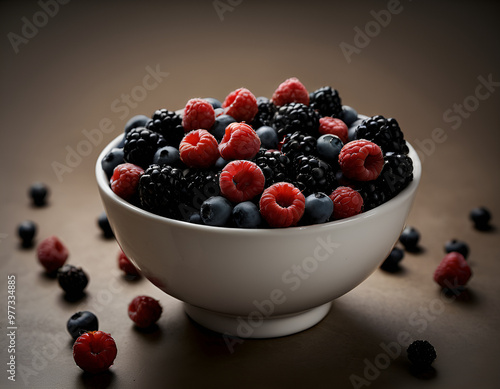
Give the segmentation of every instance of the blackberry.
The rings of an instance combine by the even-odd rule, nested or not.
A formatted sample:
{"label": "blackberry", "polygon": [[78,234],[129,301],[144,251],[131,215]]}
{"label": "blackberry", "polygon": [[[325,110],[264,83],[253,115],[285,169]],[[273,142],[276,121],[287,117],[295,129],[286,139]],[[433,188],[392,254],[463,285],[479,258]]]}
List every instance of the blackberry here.
{"label": "blackberry", "polygon": [[165,139],[167,145],[178,148],[180,143],[183,138],[185,133],[182,124],[182,117],[178,114],[172,111],[165,109],[160,109],[155,111],[150,122],[146,126],[146,128],[162,135]]}
{"label": "blackberry", "polygon": [[355,186],[358,191],[361,195],[363,199],[363,211],[365,212],[370,210],[386,202],[389,198],[387,194],[382,189],[379,181],[374,180],[372,181],[362,182],[358,182]]}
{"label": "blackberry", "polygon": [[412,342],[407,349],[407,356],[409,361],[415,366],[421,368],[429,368],[437,356],[435,349],[428,341],[422,340],[417,340]]}
{"label": "blackberry", "polygon": [[287,134],[284,136],[281,146],[281,152],[287,155],[290,159],[294,159],[298,155],[316,155],[317,145],[317,139],[314,137],[302,131],[295,131],[295,132]]}
{"label": "blackberry", "polygon": [[57,276],[58,282],[61,287],[66,293],[68,297],[77,297],[81,296],[88,283],[88,277],[82,268],[78,268],[72,265],[66,264],[57,270]]}
{"label": "blackberry", "polygon": [[184,194],[184,187],[185,185],[183,173],[181,170],[168,165],[151,165],[144,172],[139,181],[139,195],[141,207],[147,211],[154,213],[158,215],[176,219],[180,219],[180,213],[179,204],[181,199]]}
{"label": "blackberry", "polygon": [[256,163],[263,172],[265,179],[265,188],[266,188],[277,182],[287,181],[290,167],[290,160],[288,156],[277,150],[269,150],[261,148],[252,161]]}
{"label": "blackberry", "polygon": [[310,100],[309,106],[313,109],[317,111],[322,116],[327,116],[337,118],[342,118],[342,106],[341,99],[339,96],[338,91],[328,86],[324,86],[309,94]]}
{"label": "blackberry", "polygon": [[162,135],[145,128],[135,128],[128,133],[126,137],[123,150],[124,154],[124,161],[137,165],[145,169],[152,163],[154,155],[158,148],[166,146],[166,142]]}
{"label": "blackberry", "polygon": [[408,154],[409,150],[404,138],[404,135],[396,119],[392,118],[386,118],[380,115],[376,115],[363,120],[356,130],[356,139],[365,139],[373,142],[380,146],[384,154],[388,152],[394,152],[402,154]]}
{"label": "blackberry", "polygon": [[185,190],[185,196],[180,205],[181,215],[184,220],[189,220],[192,214],[199,212],[201,206],[204,201],[213,196],[217,196],[220,194],[219,179],[219,172],[214,170],[206,169],[191,168],[184,172]]}
{"label": "blackberry", "polygon": [[273,119],[277,109],[275,105],[266,97],[258,97],[257,100],[258,107],[258,111],[251,123],[252,127],[256,130],[263,126],[268,126],[273,127]]}
{"label": "blackberry", "polygon": [[281,139],[286,135],[300,130],[314,136],[318,136],[319,122],[320,115],[313,109],[301,103],[290,103],[280,107],[276,112],[274,118],[274,127],[277,131],[279,138]]}
{"label": "blackberry", "polygon": [[413,164],[411,158],[404,154],[398,154],[393,152],[389,152],[384,155],[385,164],[383,170],[378,178],[384,191],[385,191],[389,198],[392,198],[402,191],[413,179]]}
{"label": "blackberry", "polygon": [[292,161],[290,178],[292,183],[301,190],[304,196],[318,192],[323,192],[329,194],[337,187],[337,182],[335,178],[335,172],[329,164],[314,156],[310,155],[297,155]]}

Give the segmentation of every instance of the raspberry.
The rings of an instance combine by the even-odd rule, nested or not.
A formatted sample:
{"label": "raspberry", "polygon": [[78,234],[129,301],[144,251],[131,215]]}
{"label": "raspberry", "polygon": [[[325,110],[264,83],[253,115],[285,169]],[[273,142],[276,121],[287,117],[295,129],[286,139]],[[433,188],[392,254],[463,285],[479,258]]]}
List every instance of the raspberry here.
{"label": "raspberry", "polygon": [[342,219],[356,215],[362,212],[363,204],[363,199],[359,193],[355,190],[349,187],[343,186],[339,186],[329,196],[332,200],[334,204],[333,215],[333,219],[336,220]]}
{"label": "raspberry", "polygon": [[189,100],[185,106],[182,121],[182,125],[186,133],[192,130],[203,129],[208,130],[212,127],[215,122],[215,112],[213,106],[206,100],[198,98],[194,98]]}
{"label": "raspberry", "polygon": [[326,116],[319,119],[320,124],[319,129],[319,133],[323,135],[324,134],[332,134],[338,136],[344,144],[348,143],[348,128],[346,124],[340,119],[339,119]]}
{"label": "raspberry", "polygon": [[296,225],[304,213],[305,209],[305,198],[301,191],[292,184],[284,182],[280,182],[272,185],[264,190],[259,203],[261,215],[271,227],[287,227]]}
{"label": "raspberry", "polygon": [[92,332],[87,332],[77,338],[73,346],[73,356],[76,364],[87,373],[99,373],[107,370],[113,363],[117,354],[117,348],[114,340],[111,335],[102,331],[90,331]]}
{"label": "raspberry", "polygon": [[226,160],[247,159],[251,159],[256,155],[260,148],[261,143],[260,139],[252,127],[248,124],[235,122],[230,124],[226,127],[225,133],[218,147],[221,157]]}
{"label": "raspberry", "polygon": [[119,165],[114,169],[113,174],[110,181],[111,188],[114,193],[125,200],[131,199],[137,192],[139,180],[144,171],[141,167],[130,163],[124,163]]}
{"label": "raspberry", "polygon": [[241,122],[243,121],[247,122],[251,122],[257,113],[258,111],[258,106],[256,97],[246,88],[239,88],[228,95],[225,99],[222,105],[224,109],[224,113],[232,117],[237,121]]}
{"label": "raspberry", "polygon": [[263,191],[265,183],[265,178],[261,169],[253,162],[245,160],[236,160],[227,164],[220,173],[219,182],[221,193],[229,200],[235,203],[246,201],[251,199]]}
{"label": "raspberry", "polygon": [[48,273],[52,273],[59,269],[66,261],[69,255],[68,249],[65,246],[56,236],[52,236],[45,239],[38,245],[37,250],[37,255],[38,259]]}
{"label": "raspberry", "polygon": [[463,255],[457,252],[451,252],[444,256],[444,257],[436,269],[433,278],[435,282],[436,282],[443,288],[451,290],[460,289],[466,285],[472,274],[471,270]]}
{"label": "raspberry", "polygon": [[122,270],[127,276],[134,277],[138,277],[140,274],[138,270],[134,265],[128,258],[122,250],[120,250],[118,257],[118,265],[121,271]]}
{"label": "raspberry", "polygon": [[343,175],[348,178],[360,181],[368,181],[375,180],[380,174],[384,165],[384,159],[381,148],[374,143],[366,140],[355,140],[344,145],[339,155],[339,162]]}
{"label": "raspberry", "polygon": [[297,79],[297,78],[293,77],[288,79],[281,83],[275,91],[272,96],[272,102],[278,107],[282,106],[286,104],[294,102],[309,105],[310,97],[309,99],[309,94],[304,85]]}
{"label": "raspberry", "polygon": [[128,310],[128,314],[131,320],[135,323],[137,327],[142,328],[146,328],[151,326],[158,321],[162,313],[162,308],[158,300],[156,300],[151,297],[142,295],[144,296],[136,296],[129,305]]}
{"label": "raspberry", "polygon": [[185,135],[179,146],[180,160],[190,167],[196,167],[200,168],[209,167],[215,164],[215,163],[219,157],[218,143],[214,136],[204,129],[200,129],[189,132]]}

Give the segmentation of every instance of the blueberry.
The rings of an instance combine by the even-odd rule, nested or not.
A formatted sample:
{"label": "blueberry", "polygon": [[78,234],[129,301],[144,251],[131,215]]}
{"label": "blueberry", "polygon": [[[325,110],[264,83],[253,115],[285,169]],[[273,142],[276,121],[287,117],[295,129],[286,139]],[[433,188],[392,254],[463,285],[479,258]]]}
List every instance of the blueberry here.
{"label": "blueberry", "polygon": [[399,240],[404,247],[407,251],[417,251],[418,249],[418,245],[420,238],[420,234],[416,228],[409,226],[402,231],[402,232],[399,238]]}
{"label": "blueberry", "polygon": [[68,297],[73,298],[82,296],[83,292],[86,287],[88,283],[88,276],[82,269],[68,264],[66,264],[57,270],[57,278],[60,286],[66,293]]}
{"label": "blueberry", "polygon": [[75,340],[81,335],[86,332],[98,330],[98,320],[96,316],[92,312],[86,311],[81,311],[74,314],[68,319],[67,324],[67,329],[70,334]]}
{"label": "blueberry", "polygon": [[304,212],[303,221],[306,224],[318,224],[327,222],[332,214],[334,205],[333,206],[333,202],[328,195],[322,192],[319,192],[308,195],[305,199],[305,208]]}
{"label": "blueberry", "polygon": [[165,146],[158,149],[153,157],[153,163],[156,164],[161,165],[168,164],[166,165],[176,166],[179,164],[180,158],[179,150],[172,146]]}
{"label": "blueberry", "polygon": [[108,152],[104,157],[101,162],[102,169],[104,170],[107,176],[108,180],[110,180],[113,174],[114,168],[120,164],[124,163],[124,155],[123,148],[114,148]]}
{"label": "blueberry", "polygon": [[250,201],[245,201],[238,204],[234,206],[232,213],[233,220],[236,226],[240,228],[256,228],[260,226],[262,221],[259,209],[256,204]]}
{"label": "blueberry", "polygon": [[469,251],[469,246],[464,241],[456,240],[458,239],[453,239],[445,243],[444,247],[445,253],[456,252],[460,252],[458,253],[462,254],[465,259],[468,257]]}
{"label": "blueberry", "polygon": [[188,221],[191,223],[196,224],[203,224],[203,222],[199,213],[200,212],[194,212],[188,217]]}
{"label": "blueberry", "polygon": [[114,237],[114,234],[111,228],[109,221],[105,212],[103,212],[99,215],[98,220],[98,225],[102,231],[105,238],[110,238]]}
{"label": "blueberry", "polygon": [[46,200],[49,193],[49,189],[48,188],[45,184],[40,182],[35,182],[37,183],[32,184],[29,190],[29,195],[31,198],[35,206],[43,206],[46,204]]}
{"label": "blueberry", "polygon": [[232,206],[230,202],[225,198],[221,196],[212,196],[203,202],[200,209],[200,215],[202,220],[204,224],[214,226],[226,226],[230,219],[232,212]]}
{"label": "blueberry", "polygon": [[404,252],[401,248],[394,247],[389,254],[380,267],[384,270],[390,272],[395,272],[400,269],[399,264],[403,258],[404,256]]}
{"label": "blueberry", "polygon": [[261,143],[261,147],[268,149],[275,149],[279,146],[278,145],[279,142],[277,133],[274,128],[273,128],[269,126],[262,126],[256,130],[256,133],[260,139]]}
{"label": "blueberry", "polygon": [[317,149],[318,155],[326,161],[332,163],[332,162],[336,163],[338,161],[338,157],[343,146],[343,143],[338,136],[331,134],[325,134],[320,136],[317,140]]}
{"label": "blueberry", "polygon": [[349,106],[345,105],[343,106],[342,107],[342,119],[344,122],[348,127],[356,121],[358,117],[358,114],[356,110]]}
{"label": "blueberry", "polygon": [[150,117],[143,115],[136,115],[129,119],[125,125],[124,130],[125,135],[133,129],[139,127],[145,127],[148,122],[152,120]]}
{"label": "blueberry", "polygon": [[208,101],[212,106],[215,109],[222,108],[222,104],[218,99],[210,97],[206,97],[208,98],[204,98],[204,100]]}
{"label": "blueberry", "polygon": [[22,242],[22,246],[26,248],[30,248],[33,244],[33,240],[35,236],[37,231],[37,227],[35,223],[31,221],[27,220],[21,223],[18,227],[18,234]]}
{"label": "blueberry", "polygon": [[210,131],[210,132],[216,139],[219,143],[221,141],[225,133],[225,130],[228,125],[236,121],[233,117],[229,115],[224,114],[217,117],[216,116],[215,122]]}
{"label": "blueberry", "polygon": [[473,222],[476,229],[481,230],[488,230],[492,227],[490,225],[491,215],[490,211],[486,208],[484,207],[477,207],[470,211],[469,217]]}
{"label": "blueberry", "polygon": [[217,161],[215,163],[215,168],[219,171],[221,171],[229,162],[230,161],[223,159],[225,158],[219,157]]}

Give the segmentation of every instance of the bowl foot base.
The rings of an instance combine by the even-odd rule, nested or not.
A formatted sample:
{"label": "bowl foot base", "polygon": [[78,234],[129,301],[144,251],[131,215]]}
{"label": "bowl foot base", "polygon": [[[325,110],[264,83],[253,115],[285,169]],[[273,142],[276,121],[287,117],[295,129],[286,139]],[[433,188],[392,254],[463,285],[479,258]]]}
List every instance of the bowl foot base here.
{"label": "bowl foot base", "polygon": [[331,302],[319,306],[305,311],[292,314],[264,317],[260,312],[256,311],[247,316],[235,316],[211,311],[185,303],[184,305],[185,311],[193,320],[204,327],[227,336],[242,338],[271,338],[291,335],[309,328],[315,325],[323,319],[328,313],[331,307]]}

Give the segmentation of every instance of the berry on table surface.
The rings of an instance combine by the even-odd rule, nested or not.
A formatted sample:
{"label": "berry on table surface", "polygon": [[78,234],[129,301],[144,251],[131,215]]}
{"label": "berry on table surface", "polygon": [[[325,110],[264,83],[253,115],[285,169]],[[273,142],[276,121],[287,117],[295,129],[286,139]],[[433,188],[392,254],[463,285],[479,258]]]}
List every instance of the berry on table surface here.
{"label": "berry on table surface", "polygon": [[489,230],[491,227],[490,222],[491,218],[491,214],[489,210],[485,207],[477,207],[471,210],[469,214],[470,219],[472,220],[476,229],[483,231]]}
{"label": "berry on table surface", "polygon": [[309,195],[305,199],[305,210],[302,219],[303,224],[307,225],[324,223],[328,221],[333,213],[334,205],[332,199],[326,194],[322,192],[318,192]]}
{"label": "berry on table surface", "polygon": [[208,130],[212,127],[215,122],[215,112],[213,106],[207,100],[199,98],[195,98],[189,100],[186,104],[183,114],[182,121],[182,126],[185,132],[189,132],[193,130],[203,129]]}
{"label": "berry on table surface", "polygon": [[203,202],[200,209],[200,214],[202,222],[207,225],[216,226],[221,226],[219,227],[227,226],[230,220],[233,208],[232,204],[225,197],[221,196],[212,196]]}
{"label": "berry on table surface", "polygon": [[181,161],[189,167],[195,167],[200,168],[209,167],[215,164],[220,155],[219,154],[218,143],[214,136],[204,129],[198,129],[190,132],[185,135],[179,146],[179,152]]}
{"label": "berry on table surface", "polygon": [[345,186],[338,186],[329,196],[332,201],[334,205],[333,214],[333,220],[338,220],[347,218],[358,214],[362,212],[363,208],[363,199],[359,193],[355,190],[349,187]]}
{"label": "berry on table surface", "polygon": [[122,250],[119,251],[118,260],[118,265],[119,269],[123,271],[127,276],[134,277],[139,277],[140,273],[133,263],[130,260]]}
{"label": "berry on table surface", "polygon": [[128,307],[128,314],[130,318],[135,324],[138,328],[147,328],[151,326],[157,322],[160,317],[162,313],[162,308],[159,301],[149,296],[140,295],[134,298],[131,302]]}
{"label": "berry on table surface", "polygon": [[310,100],[308,91],[298,78],[293,77],[286,80],[280,84],[274,92],[271,99],[274,105],[278,107],[291,103],[301,103],[309,106],[309,100]]}
{"label": "berry on table surface", "polygon": [[49,274],[54,272],[64,265],[69,255],[69,251],[57,236],[52,236],[47,238],[40,242],[37,248],[37,257],[39,261]]}
{"label": "berry on table surface", "polygon": [[250,123],[258,112],[258,107],[257,100],[250,90],[243,88],[239,88],[229,94],[225,99],[222,105],[225,114],[233,117],[236,121],[241,122],[246,122]]}
{"label": "berry on table surface", "polygon": [[70,334],[75,340],[85,332],[96,331],[98,330],[98,320],[95,314],[89,311],[79,311],[74,314],[68,319],[67,324],[67,329]]}
{"label": "berry on table surface", "polygon": [[324,86],[310,93],[310,106],[315,110],[322,116],[328,116],[336,118],[342,118],[342,105],[341,100],[339,94],[337,90],[333,89],[329,86]]}
{"label": "berry on table surface", "polygon": [[102,211],[98,217],[97,223],[103,234],[105,238],[110,238],[114,237],[114,234],[111,228],[106,212]]}
{"label": "berry on table surface", "polygon": [[407,357],[410,362],[416,367],[421,368],[429,368],[436,358],[437,356],[435,349],[428,341],[424,340],[416,340],[409,345],[407,349]]}
{"label": "berry on table surface", "polygon": [[90,331],[92,332],[87,332],[78,337],[73,345],[73,357],[76,364],[84,371],[93,374],[103,372],[109,369],[116,357],[117,353],[116,343],[110,334],[102,331]]}
{"label": "berry on table surface", "polygon": [[456,252],[458,252],[463,255],[464,258],[467,259],[469,252],[469,247],[467,243],[463,241],[455,239],[451,239],[445,243],[444,249],[445,253]]}
{"label": "berry on table surface", "polygon": [[463,289],[466,285],[472,275],[471,269],[462,254],[456,252],[452,252],[445,255],[436,269],[433,277],[434,281],[443,288],[451,291]]}
{"label": "berry on table surface", "polygon": [[259,206],[262,217],[266,220],[270,227],[284,227],[295,226],[299,221],[303,215],[305,210],[305,198],[301,191],[292,184],[285,182],[278,182],[265,189],[259,201]]}
{"label": "berry on table surface", "polygon": [[232,213],[232,219],[236,227],[241,228],[256,228],[261,225],[262,221],[258,206],[253,202],[249,201],[245,201],[239,203],[234,206]]}
{"label": "berry on table surface", "polygon": [[329,134],[338,136],[344,144],[349,142],[348,135],[348,127],[341,119],[329,117],[328,116],[319,118],[319,126],[318,130],[320,135]]}
{"label": "berry on table surface", "polygon": [[394,247],[381,265],[380,268],[385,271],[393,273],[398,271],[400,268],[399,264],[404,257],[404,252],[401,248]]}
{"label": "berry on table surface", "polygon": [[62,289],[66,292],[67,296],[71,298],[78,297],[82,295],[84,290],[88,284],[88,278],[87,274],[83,271],[81,267],[77,267],[69,264],[66,264],[57,270],[57,276],[58,282]]}
{"label": "berry on table surface", "polygon": [[231,201],[237,203],[250,200],[259,194],[264,190],[265,182],[265,178],[263,173],[256,163],[246,160],[234,160],[227,164],[222,170],[219,177],[219,183],[221,194]]}
{"label": "berry on table surface", "polygon": [[138,188],[138,184],[141,176],[144,172],[143,168],[137,165],[130,163],[124,163],[119,165],[115,168],[112,176],[110,181],[110,185],[113,192],[120,197],[125,200],[129,200],[133,198],[137,193]]}
{"label": "berry on table surface", "polygon": [[406,226],[403,230],[399,237],[399,242],[403,245],[406,250],[410,252],[414,252],[418,251],[418,246],[420,239],[420,233],[415,227],[411,226]]}
{"label": "berry on table surface", "polygon": [[29,220],[25,220],[19,224],[17,231],[18,231],[18,235],[21,240],[22,247],[27,248],[32,247],[34,238],[36,235],[37,229],[37,225],[33,221]]}
{"label": "berry on table surface", "polygon": [[260,139],[253,128],[249,124],[236,122],[230,124],[226,127],[224,136],[218,146],[221,157],[227,160],[242,159],[250,159],[254,157],[260,149],[261,143]]}
{"label": "berry on table surface", "polygon": [[31,185],[29,189],[28,193],[32,201],[35,206],[40,207],[46,205],[47,198],[49,194],[49,189],[47,185],[43,183],[39,182],[36,182]]}
{"label": "berry on table surface", "polygon": [[339,164],[344,176],[351,179],[359,181],[371,181],[376,179],[380,174],[384,166],[384,159],[381,148],[375,143],[365,140],[357,140],[349,142],[342,147],[339,156]]}

